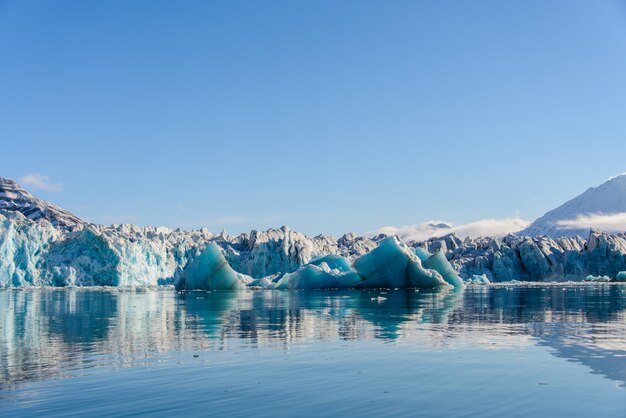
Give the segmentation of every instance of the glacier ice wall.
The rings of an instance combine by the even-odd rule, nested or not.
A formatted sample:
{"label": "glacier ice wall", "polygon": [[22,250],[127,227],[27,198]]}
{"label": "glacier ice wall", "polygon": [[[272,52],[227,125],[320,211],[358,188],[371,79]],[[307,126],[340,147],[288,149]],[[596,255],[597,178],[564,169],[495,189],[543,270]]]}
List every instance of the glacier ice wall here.
{"label": "glacier ice wall", "polygon": [[347,234],[337,240],[332,237],[321,236],[310,237],[285,227],[278,229],[270,229],[266,231],[253,231],[228,240],[222,239],[219,244],[225,249],[225,256],[228,262],[235,270],[255,278],[259,278],[287,272],[292,272],[317,257],[334,254],[350,258],[357,257],[368,252],[378,245],[373,240],[351,234]]}
{"label": "glacier ice wall", "polygon": [[37,223],[28,220],[20,212],[0,212],[0,287],[21,287],[29,285],[36,286],[46,284],[44,279],[42,284],[42,273],[39,267],[43,256],[53,242],[63,234],[49,223],[45,222]]}
{"label": "glacier ice wall", "polygon": [[118,286],[125,287],[173,285],[180,289],[241,289],[248,287],[291,289],[347,288],[364,287],[428,287],[447,286],[445,279],[437,271],[424,268],[420,260],[407,245],[392,236],[378,242],[349,234],[337,240],[331,237],[310,238],[285,228],[232,237],[214,235],[205,230],[187,232],[162,228],[141,228],[130,225],[106,227],[84,223],[71,230],[56,228],[46,221],[33,221],[16,212],[0,212],[0,286],[5,287],[67,286]]}
{"label": "glacier ice wall", "polygon": [[626,234],[611,235],[593,229],[586,240],[580,237],[566,237],[554,239],[546,236],[536,237],[528,237],[508,236],[502,239],[490,238],[467,239],[463,242],[453,234],[440,238],[436,238],[423,242],[409,243],[423,251],[441,251],[462,279],[469,280],[475,275],[485,275],[489,281],[504,282],[513,280],[524,281],[561,281],[566,280],[581,281],[587,276],[607,276],[615,280],[620,271],[626,271]]}
{"label": "glacier ice wall", "polygon": [[592,232],[587,240],[577,237],[553,239],[546,237],[533,238],[509,236],[502,239],[484,238],[462,241],[453,235],[422,242],[404,243],[396,237],[359,237],[349,233],[338,239],[323,236],[309,237],[285,227],[235,236],[215,235],[205,229],[189,231],[127,225],[102,226],[84,223],[70,228],[55,227],[45,219],[30,220],[18,212],[0,210],[0,287],[75,286],[142,286],[175,285],[181,288],[212,288],[253,287],[288,289],[394,287],[429,287],[446,286],[463,287],[463,282],[480,283],[516,280],[521,281],[582,280],[588,275],[623,280],[622,272],[626,271],[626,236]]}
{"label": "glacier ice wall", "polygon": [[111,228],[93,225],[82,225],[70,231],[54,227],[47,221],[33,222],[18,212],[0,211],[0,287],[58,286],[144,286],[174,284],[197,246],[202,245],[214,237],[209,234],[192,234],[180,236],[167,229],[126,226]]}

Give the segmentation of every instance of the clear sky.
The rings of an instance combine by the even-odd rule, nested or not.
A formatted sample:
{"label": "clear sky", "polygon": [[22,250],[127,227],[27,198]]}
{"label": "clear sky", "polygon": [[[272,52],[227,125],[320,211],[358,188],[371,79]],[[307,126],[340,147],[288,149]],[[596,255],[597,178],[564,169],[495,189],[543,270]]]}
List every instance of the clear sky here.
{"label": "clear sky", "polygon": [[30,190],[92,221],[208,228],[236,232],[286,224],[310,234],[372,231],[380,226],[411,224],[433,219],[463,223],[480,219],[519,216],[530,220],[611,176],[626,171],[626,1],[246,1],[0,1],[0,176],[29,180]]}

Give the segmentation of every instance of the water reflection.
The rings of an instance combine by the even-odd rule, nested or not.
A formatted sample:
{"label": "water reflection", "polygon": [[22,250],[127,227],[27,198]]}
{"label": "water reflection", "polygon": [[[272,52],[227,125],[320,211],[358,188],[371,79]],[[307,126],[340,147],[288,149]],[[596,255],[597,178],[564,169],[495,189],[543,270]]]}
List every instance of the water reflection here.
{"label": "water reflection", "polygon": [[178,293],[172,290],[119,291],[115,290],[44,290],[0,292],[0,368],[2,388],[12,387],[24,381],[61,377],[83,373],[97,366],[127,367],[159,360],[159,354],[265,346],[288,350],[292,344],[311,342],[377,340],[395,344],[408,344],[418,350],[449,349],[464,344],[492,349],[531,344],[549,347],[552,354],[584,364],[595,372],[626,386],[626,295],[624,286],[595,286],[508,288],[476,287],[463,292],[387,291],[325,291],[291,292],[271,291]]}

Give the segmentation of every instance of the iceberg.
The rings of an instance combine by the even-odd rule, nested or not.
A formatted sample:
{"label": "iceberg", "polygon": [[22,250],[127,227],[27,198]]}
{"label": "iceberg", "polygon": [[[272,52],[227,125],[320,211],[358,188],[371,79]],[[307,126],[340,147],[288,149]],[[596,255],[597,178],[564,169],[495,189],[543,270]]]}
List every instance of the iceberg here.
{"label": "iceberg", "polygon": [[327,255],[313,260],[292,273],[287,273],[276,283],[274,288],[279,289],[341,289],[352,288],[358,285],[362,280],[360,276],[352,270],[349,260],[343,257],[336,255]]}
{"label": "iceberg", "polygon": [[464,286],[463,282],[453,268],[442,251],[438,251],[427,259],[427,260],[423,262],[423,266],[429,269],[437,271],[443,278],[446,282],[456,288],[463,288]]}
{"label": "iceberg", "polygon": [[486,274],[478,275],[477,276],[476,274],[471,277],[473,278],[469,278],[464,282],[467,284],[488,284],[491,282],[490,281]]}
{"label": "iceberg", "polygon": [[220,249],[215,242],[211,242],[206,248],[185,267],[181,278],[176,284],[177,289],[229,290],[244,289],[247,284],[253,282],[253,279],[232,269],[224,257]]}
{"label": "iceberg", "polygon": [[610,277],[606,276],[598,276],[588,275],[583,281],[590,282],[607,283],[611,281]]}
{"label": "iceberg", "polygon": [[318,266],[309,264],[304,266],[292,273],[287,273],[278,281],[274,287],[276,289],[340,289],[353,288],[362,281],[359,275],[353,272],[344,273],[328,269],[327,266]]}
{"label": "iceberg", "polygon": [[439,245],[434,245],[437,249],[433,254],[424,248],[419,246],[415,247],[414,252],[420,260],[425,268],[437,271],[443,278],[446,282],[456,288],[464,288],[464,283],[446,257],[445,253],[442,248],[454,247],[450,244],[446,245],[446,241],[454,242],[455,241],[448,236],[442,238]]}
{"label": "iceberg", "polygon": [[325,266],[331,270],[336,270],[344,273],[352,271],[351,262],[346,258],[338,255],[332,254],[327,255],[314,258],[316,259],[311,260],[309,264],[317,266]]}
{"label": "iceberg", "polygon": [[420,260],[407,245],[401,242],[395,237],[387,237],[379,242],[378,247],[354,261],[354,270],[364,280],[355,287],[360,288],[434,288],[449,285],[437,271],[424,269]]}
{"label": "iceberg", "polygon": [[285,274],[276,283],[274,288],[279,289],[384,288],[425,288],[448,287],[452,286],[461,288],[464,286],[448,262],[440,260],[440,256],[431,255],[428,259],[433,259],[433,264],[445,274],[449,276],[450,284],[437,270],[424,268],[419,257],[405,244],[394,237],[389,237],[380,241],[377,247],[368,253],[356,259],[352,266],[347,258],[336,255],[328,255],[316,258],[294,272]]}

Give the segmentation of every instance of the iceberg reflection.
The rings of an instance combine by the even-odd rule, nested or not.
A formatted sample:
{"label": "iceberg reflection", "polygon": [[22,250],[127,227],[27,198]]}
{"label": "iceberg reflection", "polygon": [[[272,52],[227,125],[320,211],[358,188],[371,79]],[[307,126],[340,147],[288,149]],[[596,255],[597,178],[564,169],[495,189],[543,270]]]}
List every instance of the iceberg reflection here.
{"label": "iceberg reflection", "polygon": [[10,290],[0,292],[0,368],[2,388],[12,387],[24,381],[74,376],[99,366],[128,367],[156,362],[164,355],[173,356],[204,350],[250,349],[264,347],[281,350],[300,343],[334,341],[382,341],[393,344],[407,344],[418,350],[444,350],[466,345],[489,349],[526,345],[548,346],[553,355],[575,361],[622,385],[626,385],[626,296],[624,285],[560,287],[471,287],[464,292],[450,290],[430,291],[382,290],[309,291],[179,292],[169,289],[150,289],[127,291],[104,289],[35,290],[29,291]]}

